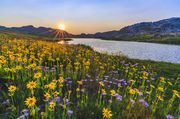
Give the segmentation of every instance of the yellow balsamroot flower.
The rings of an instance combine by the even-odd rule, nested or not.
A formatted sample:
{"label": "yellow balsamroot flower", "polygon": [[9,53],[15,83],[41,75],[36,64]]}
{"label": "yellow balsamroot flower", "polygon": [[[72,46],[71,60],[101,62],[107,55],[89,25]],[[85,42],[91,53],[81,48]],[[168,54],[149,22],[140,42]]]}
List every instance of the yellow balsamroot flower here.
{"label": "yellow balsamroot flower", "polygon": [[132,87],[129,91],[130,94],[134,95],[136,93],[136,89],[132,89]]}
{"label": "yellow balsamroot flower", "polygon": [[44,95],[45,98],[47,99],[51,97],[49,93],[47,91]]}
{"label": "yellow balsamroot flower", "polygon": [[23,58],[19,57],[16,59],[20,62],[22,62],[22,59]]}
{"label": "yellow balsamroot flower", "polygon": [[173,90],[173,94],[179,98],[180,98],[179,92],[177,90]]}
{"label": "yellow balsamroot flower", "polygon": [[160,92],[164,92],[164,88],[162,87],[158,87],[158,89]]}
{"label": "yellow balsamroot flower", "polygon": [[64,78],[62,77],[60,77],[58,81],[59,81],[60,84],[63,84],[64,82]]}
{"label": "yellow balsamroot flower", "polygon": [[59,93],[60,92],[56,91],[53,93],[56,98],[59,94]]}
{"label": "yellow balsamroot flower", "polygon": [[145,71],[144,73],[143,71],[143,78],[146,79],[148,78],[149,74],[149,73]]}
{"label": "yellow balsamroot flower", "polygon": [[9,55],[10,60],[15,60],[15,57],[13,55]]}
{"label": "yellow balsamroot flower", "polygon": [[48,89],[46,88],[50,87],[48,85],[44,85],[44,88]]}
{"label": "yellow balsamroot flower", "polygon": [[103,87],[104,87],[104,83],[102,82],[103,81],[99,82],[99,85]]}
{"label": "yellow balsamroot flower", "polygon": [[84,63],[86,64],[84,65],[89,66],[90,65],[90,61],[88,61]]}
{"label": "yellow balsamroot flower", "polygon": [[45,112],[41,112],[40,114],[42,117],[46,116],[46,113]]}
{"label": "yellow balsamroot flower", "polygon": [[32,90],[33,89],[37,87],[37,83],[33,81],[29,81],[31,82],[28,82],[26,86],[27,88]]}
{"label": "yellow balsamroot flower", "polygon": [[81,81],[77,81],[78,84],[81,85],[84,83]]}
{"label": "yellow balsamroot flower", "polygon": [[112,89],[111,91],[110,89],[111,96],[114,96],[116,93],[116,91]]}
{"label": "yellow balsamroot flower", "polygon": [[105,94],[106,94],[106,90],[104,89],[102,89],[101,92]]}
{"label": "yellow balsamroot flower", "polygon": [[109,119],[111,119],[112,115],[111,109],[110,111],[108,108],[103,108],[102,113],[103,113],[103,117]]}
{"label": "yellow balsamroot flower", "polygon": [[74,65],[80,65],[80,63],[79,62],[75,62]]}
{"label": "yellow balsamroot flower", "polygon": [[34,78],[37,79],[41,77],[42,75],[43,74],[39,72],[34,74]]}
{"label": "yellow balsamroot flower", "polygon": [[19,66],[19,65],[14,68],[17,70],[21,70],[22,68],[22,66]]}
{"label": "yellow balsamroot flower", "polygon": [[76,92],[79,92],[80,90],[80,88],[78,88],[77,87]]}
{"label": "yellow balsamroot flower", "polygon": [[49,105],[49,109],[51,110],[55,108],[56,104],[55,102],[50,102]]}
{"label": "yellow balsamroot flower", "polygon": [[35,106],[36,102],[36,98],[33,96],[34,97],[30,97],[26,98],[25,103],[26,106],[31,107]]}
{"label": "yellow balsamroot flower", "polygon": [[137,81],[133,80],[130,80],[130,81],[132,84],[132,85]]}
{"label": "yellow balsamroot flower", "polygon": [[11,93],[14,93],[17,89],[17,87],[13,85],[11,85],[8,87],[8,91]]}
{"label": "yellow balsamroot flower", "polygon": [[165,101],[164,100],[161,96],[157,96],[157,99],[161,101]]}
{"label": "yellow balsamroot flower", "polygon": [[56,83],[52,82],[49,84],[48,83],[48,88],[52,90],[54,90],[56,87]]}
{"label": "yellow balsamroot flower", "polygon": [[165,78],[164,77],[160,77],[160,82],[165,83]]}

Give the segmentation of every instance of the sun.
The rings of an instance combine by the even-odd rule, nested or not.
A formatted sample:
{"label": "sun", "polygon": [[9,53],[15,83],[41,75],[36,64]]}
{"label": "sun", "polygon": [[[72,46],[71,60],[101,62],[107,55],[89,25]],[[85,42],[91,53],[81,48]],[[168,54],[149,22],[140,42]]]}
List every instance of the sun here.
{"label": "sun", "polygon": [[60,30],[65,30],[65,24],[59,24],[58,27]]}

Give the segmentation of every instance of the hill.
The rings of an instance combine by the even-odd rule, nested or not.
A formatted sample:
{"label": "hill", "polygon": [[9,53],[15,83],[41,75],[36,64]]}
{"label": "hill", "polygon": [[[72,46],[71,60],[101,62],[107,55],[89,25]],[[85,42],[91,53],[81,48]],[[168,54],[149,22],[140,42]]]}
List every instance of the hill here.
{"label": "hill", "polygon": [[0,26],[0,30],[3,31],[10,31],[15,32],[28,34],[41,36],[54,37],[60,38],[63,37],[67,38],[68,37],[72,37],[73,35],[65,31],[64,31],[57,29],[42,27],[35,27],[31,25],[27,25],[29,26],[15,27],[10,27]]}
{"label": "hill", "polygon": [[121,29],[116,31],[117,30],[104,32],[100,32],[93,34],[80,34],[79,37],[88,37],[105,38],[117,38],[121,36],[126,36],[143,35],[179,35],[180,33],[180,18],[169,18],[171,19],[166,19],[155,22],[143,22],[128,26],[125,27]]}

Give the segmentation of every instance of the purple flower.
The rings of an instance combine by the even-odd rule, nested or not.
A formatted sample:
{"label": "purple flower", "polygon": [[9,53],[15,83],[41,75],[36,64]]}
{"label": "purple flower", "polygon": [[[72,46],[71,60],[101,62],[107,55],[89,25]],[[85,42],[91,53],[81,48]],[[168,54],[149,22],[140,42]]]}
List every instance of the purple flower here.
{"label": "purple flower", "polygon": [[123,79],[119,80],[118,79],[118,83],[120,83],[122,85],[127,85],[126,81]]}
{"label": "purple flower", "polygon": [[72,116],[73,112],[72,110],[68,110],[67,113],[68,116]]}
{"label": "purple flower", "polygon": [[6,105],[8,105],[10,102],[10,100],[8,99],[1,104]]}
{"label": "purple flower", "polygon": [[152,78],[150,79],[154,81],[155,79],[156,78]]}
{"label": "purple flower", "polygon": [[174,119],[174,116],[173,116],[169,114],[167,116],[166,114],[166,119]]}
{"label": "purple flower", "polygon": [[115,96],[118,101],[122,101],[122,96],[116,93]]}
{"label": "purple flower", "polygon": [[81,81],[85,82],[83,83],[87,82],[87,79],[85,79]]}
{"label": "purple flower", "polygon": [[68,81],[68,84],[72,84],[72,81]]}
{"label": "purple flower", "polygon": [[129,66],[129,64],[124,64],[125,66]]}
{"label": "purple flower", "polygon": [[143,96],[143,93],[141,92],[139,92],[139,96]]}
{"label": "purple flower", "polygon": [[147,108],[148,106],[149,108],[149,105],[144,99],[140,99],[139,102]]}
{"label": "purple flower", "polygon": [[86,76],[87,78],[91,78],[91,77],[88,73]]}
{"label": "purple flower", "polygon": [[69,77],[68,77],[64,79],[65,81],[66,82],[72,79]]}
{"label": "purple flower", "polygon": [[28,116],[29,115],[28,110],[29,109],[24,109],[21,111],[22,115]]}
{"label": "purple flower", "polygon": [[59,104],[60,108],[61,107],[65,106],[63,104]]}
{"label": "purple flower", "polygon": [[102,96],[106,96],[107,94],[106,93],[102,93]]}
{"label": "purple flower", "polygon": [[103,77],[107,80],[109,77],[110,76],[105,76]]}
{"label": "purple flower", "polygon": [[151,80],[146,80],[147,83],[151,82],[149,81]]}
{"label": "purple flower", "polygon": [[54,99],[53,99],[48,102],[54,102]]}
{"label": "purple flower", "polygon": [[56,98],[56,102],[58,102],[59,104],[60,100],[60,96],[59,96],[57,97]]}
{"label": "purple flower", "polygon": [[90,79],[90,82],[93,82],[93,79]]}

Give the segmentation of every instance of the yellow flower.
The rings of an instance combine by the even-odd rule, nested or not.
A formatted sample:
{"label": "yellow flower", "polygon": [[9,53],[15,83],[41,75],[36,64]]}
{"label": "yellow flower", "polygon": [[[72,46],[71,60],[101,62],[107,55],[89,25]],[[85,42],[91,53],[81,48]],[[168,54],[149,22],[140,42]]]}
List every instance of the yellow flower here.
{"label": "yellow flower", "polygon": [[26,105],[29,107],[33,107],[36,103],[36,98],[33,96],[34,97],[30,97],[26,98],[25,102],[25,106]]}
{"label": "yellow flower", "polygon": [[116,92],[115,90],[110,90],[111,96],[113,96],[117,93]]}
{"label": "yellow flower", "polygon": [[86,64],[84,65],[89,66],[90,65],[90,61],[88,61],[84,63]]}
{"label": "yellow flower", "polygon": [[130,81],[132,84],[132,85],[137,81],[133,80],[130,80]]}
{"label": "yellow flower", "polygon": [[157,96],[158,100],[163,101],[165,100],[160,96]]}
{"label": "yellow flower", "polygon": [[81,81],[77,81],[78,84],[81,85],[84,83]]}
{"label": "yellow flower", "polygon": [[75,90],[78,92],[81,90],[78,88]]}
{"label": "yellow flower", "polygon": [[14,93],[17,89],[17,87],[13,85],[11,85],[8,87],[8,91],[11,93]]}
{"label": "yellow flower", "polygon": [[34,74],[34,78],[37,79],[41,77],[42,75],[43,74],[39,72]]}
{"label": "yellow flower", "polygon": [[164,91],[163,87],[158,87],[158,89],[160,92],[164,92]]}
{"label": "yellow flower", "polygon": [[103,87],[104,87],[104,83],[102,82],[103,81],[99,82],[99,85]]}
{"label": "yellow flower", "polygon": [[129,91],[130,94],[134,95],[136,92],[136,90],[131,88]]}
{"label": "yellow flower", "polygon": [[56,87],[56,83],[52,82],[48,85],[48,88],[54,90]]}
{"label": "yellow flower", "polygon": [[56,91],[53,93],[56,98],[59,94],[60,93]]}
{"label": "yellow flower", "polygon": [[173,94],[179,98],[180,98],[179,92],[177,90],[173,90]]}
{"label": "yellow flower", "polygon": [[164,83],[165,82],[165,78],[164,77],[160,77],[160,82]]}
{"label": "yellow flower", "polygon": [[51,97],[49,93],[47,91],[44,95],[45,98],[47,99]]}
{"label": "yellow flower", "polygon": [[108,108],[103,108],[102,113],[103,113],[103,117],[109,119],[111,119],[112,115],[111,109],[110,111]]}
{"label": "yellow flower", "polygon": [[28,84],[26,86],[27,88],[32,90],[33,89],[37,87],[37,83],[33,81],[32,81],[28,82]]}
{"label": "yellow flower", "polygon": [[56,104],[55,102],[50,102],[49,105],[50,110],[55,108]]}
{"label": "yellow flower", "polygon": [[60,84],[63,84],[64,82],[64,78],[62,77],[60,77],[58,81],[59,81]]}
{"label": "yellow flower", "polygon": [[102,89],[101,92],[105,94],[106,94],[106,90],[104,89]]}
{"label": "yellow flower", "polygon": [[45,112],[41,112],[40,114],[43,118],[46,114]]}
{"label": "yellow flower", "polygon": [[145,71],[144,73],[143,71],[143,78],[146,79],[148,78],[149,74],[149,73]]}

